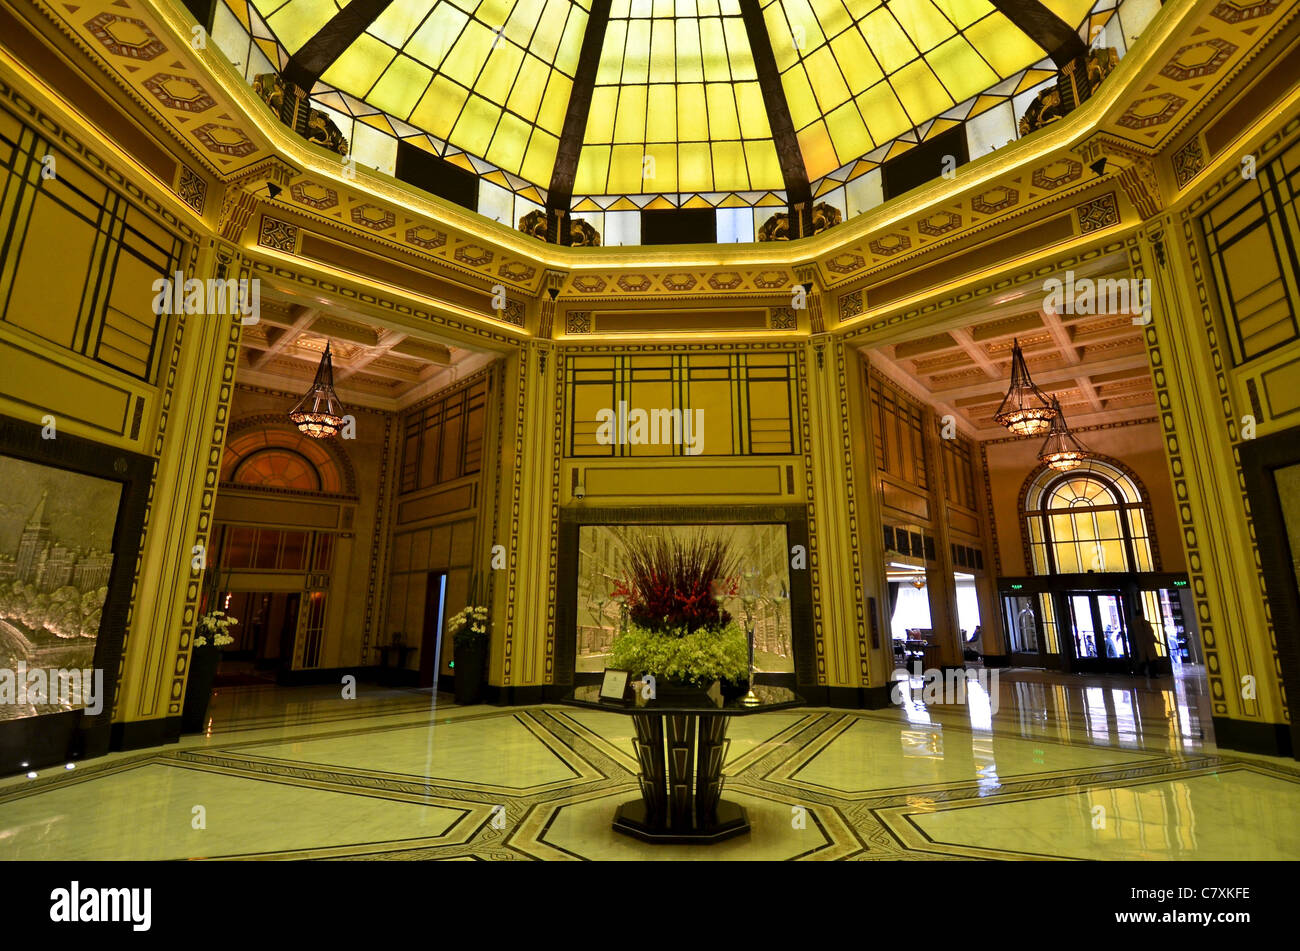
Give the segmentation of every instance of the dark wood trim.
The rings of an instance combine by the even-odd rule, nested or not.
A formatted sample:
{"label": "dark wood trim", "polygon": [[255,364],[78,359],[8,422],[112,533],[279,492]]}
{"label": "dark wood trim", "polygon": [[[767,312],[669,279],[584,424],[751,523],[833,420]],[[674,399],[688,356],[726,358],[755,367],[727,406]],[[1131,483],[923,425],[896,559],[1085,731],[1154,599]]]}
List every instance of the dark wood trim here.
{"label": "dark wood trim", "polygon": [[[1300,464],[1300,431],[1299,427],[1251,440],[1243,440],[1239,445],[1239,455],[1256,535],[1256,541],[1274,630],[1279,666],[1285,690],[1293,705],[1290,725],[1224,720],[1222,733],[1219,717],[1214,719],[1216,742],[1224,747],[1300,757],[1300,718],[1293,707],[1300,696],[1300,592],[1294,567],[1295,563],[1283,510],[1274,475],[1275,470]],[[1273,749],[1260,749],[1258,744],[1274,743]]]}
{"label": "dark wood trim", "polygon": [[320,77],[337,59],[386,9],[393,0],[354,0],[340,10],[292,56],[282,72],[283,79],[310,94]]}
{"label": "dark wood trim", "polygon": [[610,14],[611,0],[593,0],[591,6],[559,141],[547,195],[546,208],[548,241],[569,245],[569,228],[559,226],[561,215],[568,216],[572,202],[574,184],[590,109],[594,86]]}
{"label": "dark wood trim", "polygon": [[177,742],[180,738],[182,717],[173,717],[126,722],[113,724],[111,731],[112,750],[123,751],[159,746],[164,744]]}
{"label": "dark wood trim", "polygon": [[1036,0],[991,0],[993,6],[1036,43],[1045,50],[1059,70],[1078,57],[1086,55],[1088,47],[1081,39],[1074,28]]}
{"label": "dark wood trim", "polygon": [[799,225],[791,237],[799,237],[811,233],[812,197],[807,173],[776,63],[765,20],[758,0],[740,0],[740,8],[768,117],[769,125],[785,185],[789,209],[793,224],[797,207]]}

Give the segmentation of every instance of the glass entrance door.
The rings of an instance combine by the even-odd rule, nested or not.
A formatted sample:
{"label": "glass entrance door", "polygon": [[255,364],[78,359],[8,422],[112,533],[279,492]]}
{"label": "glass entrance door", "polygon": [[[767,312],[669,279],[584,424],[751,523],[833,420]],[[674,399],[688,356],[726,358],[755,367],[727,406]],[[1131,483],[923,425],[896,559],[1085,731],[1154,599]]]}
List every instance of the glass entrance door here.
{"label": "glass entrance door", "polygon": [[1072,592],[1067,595],[1072,629],[1073,656],[1071,666],[1073,671],[1095,671],[1128,672],[1130,652],[1126,621],[1122,598],[1118,592]]}

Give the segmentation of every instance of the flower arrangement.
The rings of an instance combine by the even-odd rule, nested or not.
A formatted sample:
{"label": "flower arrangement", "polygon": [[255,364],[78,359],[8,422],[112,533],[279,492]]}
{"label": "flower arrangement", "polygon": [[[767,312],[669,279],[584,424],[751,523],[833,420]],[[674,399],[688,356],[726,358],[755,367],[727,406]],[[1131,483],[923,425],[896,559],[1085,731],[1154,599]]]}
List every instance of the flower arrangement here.
{"label": "flower arrangement", "polygon": [[469,647],[488,638],[488,608],[481,606],[470,606],[466,607],[451,618],[448,623],[448,629],[452,634],[457,648]]}
{"label": "flower arrangement", "polygon": [[193,645],[199,647],[206,646],[210,643],[217,647],[224,647],[234,642],[234,638],[229,633],[229,629],[239,623],[237,619],[226,615],[224,611],[214,610],[201,617],[198,623]]}
{"label": "flower arrangement", "polygon": [[625,540],[627,576],[618,582],[615,593],[622,597],[631,624],[611,645],[611,664],[638,673],[647,672],[666,682],[704,687],[716,680],[738,683],[749,678],[747,635],[721,605],[721,597],[734,587],[734,561],[728,541],[701,533],[687,540],[668,535],[639,535]]}

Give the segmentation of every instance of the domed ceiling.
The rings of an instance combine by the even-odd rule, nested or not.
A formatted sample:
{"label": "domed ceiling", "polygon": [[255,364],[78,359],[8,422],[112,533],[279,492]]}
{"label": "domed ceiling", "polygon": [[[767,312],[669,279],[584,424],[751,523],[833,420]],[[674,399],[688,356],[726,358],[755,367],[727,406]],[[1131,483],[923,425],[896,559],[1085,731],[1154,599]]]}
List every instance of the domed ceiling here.
{"label": "domed ceiling", "polygon": [[[630,207],[653,207],[646,195],[680,206],[688,195],[705,196],[711,206],[781,204],[792,179],[813,186],[846,181],[912,145],[1056,77],[1045,32],[1033,17],[1007,15],[1023,8],[1044,15],[1060,30],[1090,36],[1100,10],[1117,4],[1092,0],[875,0],[390,0],[225,0],[221,13],[251,36],[246,74],[258,71],[251,60],[311,79],[313,100],[354,121],[351,137],[360,162],[373,134],[409,141],[539,204],[557,187],[580,208],[583,196],[640,196]],[[221,16],[213,30],[226,53]]]}

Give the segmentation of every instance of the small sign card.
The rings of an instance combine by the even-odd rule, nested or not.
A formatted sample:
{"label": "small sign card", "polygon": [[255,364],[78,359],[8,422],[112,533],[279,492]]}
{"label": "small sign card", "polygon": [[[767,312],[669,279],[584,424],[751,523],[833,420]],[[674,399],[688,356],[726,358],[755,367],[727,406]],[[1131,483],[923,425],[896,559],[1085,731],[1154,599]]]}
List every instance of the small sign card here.
{"label": "small sign card", "polygon": [[631,700],[628,694],[630,671],[621,669],[605,668],[600,694],[600,701],[607,702],[627,703]]}

